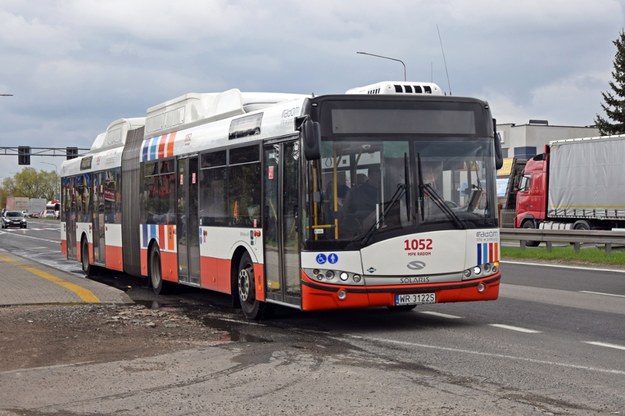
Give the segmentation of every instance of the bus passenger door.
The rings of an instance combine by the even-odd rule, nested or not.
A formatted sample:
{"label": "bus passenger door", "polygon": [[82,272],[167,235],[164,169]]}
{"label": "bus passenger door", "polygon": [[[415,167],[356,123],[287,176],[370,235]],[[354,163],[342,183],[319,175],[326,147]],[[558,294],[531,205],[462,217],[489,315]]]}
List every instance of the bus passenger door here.
{"label": "bus passenger door", "polygon": [[200,286],[200,272],[199,233],[198,208],[198,158],[196,156],[178,160],[177,193],[177,207],[176,228],[178,248],[178,268],[179,282],[195,286]]}
{"label": "bus passenger door", "polygon": [[300,148],[297,140],[264,146],[264,169],[263,173],[264,189],[264,253],[266,288],[266,298],[294,305],[301,306],[301,290],[299,244],[299,178],[298,169]]}
{"label": "bus passenger door", "polygon": [[105,264],[105,235],[104,202],[104,197],[102,185],[103,173],[94,173],[93,178],[93,229],[92,233],[93,239],[94,262]]}
{"label": "bus passenger door", "polygon": [[75,187],[76,179],[72,177],[65,179],[63,184],[64,188],[67,188],[64,195],[67,200],[65,212],[67,252],[67,258],[77,260],[76,239],[76,215],[77,211]]}

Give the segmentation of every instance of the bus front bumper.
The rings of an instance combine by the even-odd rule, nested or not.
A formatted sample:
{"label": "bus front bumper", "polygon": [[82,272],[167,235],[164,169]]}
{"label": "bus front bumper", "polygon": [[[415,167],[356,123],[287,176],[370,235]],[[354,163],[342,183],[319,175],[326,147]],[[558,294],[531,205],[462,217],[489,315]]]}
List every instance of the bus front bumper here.
{"label": "bus front bumper", "polygon": [[393,286],[369,286],[333,285],[321,283],[311,279],[302,272],[302,310],[307,311],[357,308],[378,307],[390,307],[397,306],[397,295],[430,294],[435,294],[435,296],[415,296],[414,299],[427,299],[423,304],[432,303],[463,302],[493,300],[498,299],[501,276],[501,272],[484,278],[462,281],[431,284]]}

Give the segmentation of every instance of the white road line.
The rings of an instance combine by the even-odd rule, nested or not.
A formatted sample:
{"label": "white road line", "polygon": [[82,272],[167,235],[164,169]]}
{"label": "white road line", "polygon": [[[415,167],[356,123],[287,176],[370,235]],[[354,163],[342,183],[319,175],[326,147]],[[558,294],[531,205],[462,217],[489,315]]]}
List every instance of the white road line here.
{"label": "white road line", "polygon": [[515,331],[525,333],[530,333],[532,334],[541,333],[541,331],[534,330],[525,328],[507,325],[501,324],[489,324],[489,326]]}
{"label": "white road line", "polygon": [[28,235],[20,234],[15,234],[15,233],[11,235],[13,236],[30,239],[42,241],[53,243],[60,243],[60,241],[58,240],[54,240],[38,237]]}
{"label": "white road line", "polygon": [[583,342],[591,345],[617,349],[625,351],[625,346],[623,346],[615,344],[606,343],[590,341],[585,341]]}
{"label": "white road line", "polygon": [[618,297],[625,298],[625,295],[614,294],[608,293],[599,292],[589,291],[580,291],[580,293],[592,294],[599,295],[615,297]]}
{"label": "white road line", "polygon": [[450,319],[462,319],[462,317],[453,315],[447,314],[431,311],[419,311],[419,313],[433,316],[445,318]]}
{"label": "white road line", "polygon": [[[497,358],[523,362],[528,362],[534,364],[547,365],[565,368],[575,369],[601,373],[621,375],[625,376],[625,371],[586,366],[561,362],[550,361],[502,354],[455,348],[434,345],[424,344],[380,338],[357,336],[349,336],[347,338],[391,344],[407,346],[425,349],[432,349],[434,350],[481,356],[492,358]],[[342,339],[337,336],[336,339]]]}

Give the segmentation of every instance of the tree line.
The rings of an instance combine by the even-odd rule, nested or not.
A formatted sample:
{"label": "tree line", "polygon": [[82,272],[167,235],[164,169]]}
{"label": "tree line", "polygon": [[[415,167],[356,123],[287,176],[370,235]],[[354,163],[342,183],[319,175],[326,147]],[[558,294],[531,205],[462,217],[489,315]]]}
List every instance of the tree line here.
{"label": "tree line", "polygon": [[43,198],[49,201],[57,198],[60,187],[60,179],[57,173],[53,171],[36,170],[28,167],[11,177],[4,178],[0,187],[0,207],[5,207],[6,203],[7,197],[11,196],[16,197]]}

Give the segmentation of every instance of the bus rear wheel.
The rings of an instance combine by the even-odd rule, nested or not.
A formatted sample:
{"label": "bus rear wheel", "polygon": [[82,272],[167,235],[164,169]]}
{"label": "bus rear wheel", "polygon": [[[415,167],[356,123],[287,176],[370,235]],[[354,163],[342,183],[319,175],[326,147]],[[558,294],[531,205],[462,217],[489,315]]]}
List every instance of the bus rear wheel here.
{"label": "bus rear wheel", "polygon": [[90,276],[91,270],[91,266],[89,262],[89,250],[88,243],[86,238],[81,239],[81,267],[86,276]]}
{"label": "bus rear wheel", "polygon": [[149,259],[150,282],[154,293],[157,295],[165,293],[165,283],[162,278],[162,271],[160,257],[160,251],[158,247],[154,247],[150,252]]}
{"label": "bus rear wheel", "polygon": [[262,316],[264,307],[264,303],[259,302],[256,298],[255,287],[255,281],[252,261],[250,255],[246,252],[241,258],[239,262],[237,277],[237,289],[242,312],[247,319],[254,320],[259,320]]}

